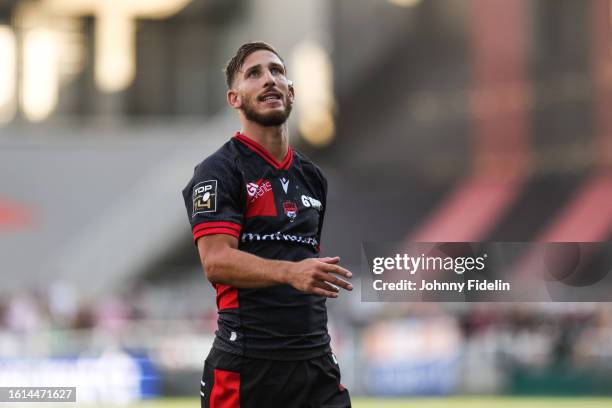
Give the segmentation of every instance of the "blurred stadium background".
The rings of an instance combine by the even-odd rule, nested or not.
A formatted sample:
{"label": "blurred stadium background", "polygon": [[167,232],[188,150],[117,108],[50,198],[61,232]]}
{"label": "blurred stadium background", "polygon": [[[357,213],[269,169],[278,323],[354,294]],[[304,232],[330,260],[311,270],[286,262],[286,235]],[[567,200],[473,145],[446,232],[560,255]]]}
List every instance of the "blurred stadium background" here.
{"label": "blurred stadium background", "polygon": [[[297,106],[291,120],[291,143],[323,166],[331,184],[322,253],[341,256],[345,265],[359,274],[362,241],[610,241],[612,237],[612,17],[610,0],[295,0],[1,0],[0,9],[0,386],[77,385],[80,402],[129,403],[150,398],[197,397],[202,366],[217,323],[213,292],[203,276],[191,238],[180,192],[192,174],[193,166],[227,140],[240,125],[226,105],[222,67],[242,41],[261,39],[274,44],[285,58],[297,92]],[[608,406],[612,392],[612,307],[602,303],[453,304],[361,303],[358,291],[328,302],[333,345],[343,369],[343,381],[355,397],[400,397],[397,401],[356,398],[356,406]],[[493,397],[474,402],[477,395],[558,396],[566,399],[513,399],[511,405]],[[410,397],[459,395],[442,404]],[[164,401],[159,406],[197,406],[197,400]],[[589,403],[569,396],[599,396]]]}

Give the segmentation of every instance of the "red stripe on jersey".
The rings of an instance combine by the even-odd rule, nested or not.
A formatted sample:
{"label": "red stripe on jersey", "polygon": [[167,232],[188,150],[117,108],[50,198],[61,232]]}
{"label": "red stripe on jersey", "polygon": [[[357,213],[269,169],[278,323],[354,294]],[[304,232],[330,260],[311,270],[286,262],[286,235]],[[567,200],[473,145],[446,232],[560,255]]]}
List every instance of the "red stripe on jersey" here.
{"label": "red stripe on jersey", "polygon": [[223,370],[215,368],[214,371],[214,381],[210,397],[210,408],[240,408],[240,373]]}
{"label": "red stripe on jersey", "polygon": [[221,221],[217,222],[211,221],[213,222],[205,222],[198,224],[197,225],[193,227],[193,232],[195,232],[206,228],[223,227],[233,229],[240,233],[241,228],[241,225],[237,223],[231,222]]}
{"label": "red stripe on jersey", "polygon": [[241,225],[236,223],[230,222],[205,222],[197,225],[193,227],[193,236],[194,241],[203,236],[217,234],[225,234],[233,236],[239,238],[240,231],[241,229]]}
{"label": "red stripe on jersey", "polygon": [[226,228],[209,228],[201,231],[195,232],[193,236],[194,241],[195,241],[201,237],[209,235],[222,234],[229,235],[234,237],[239,238],[239,233],[236,231],[232,229]]}
{"label": "red stripe on jersey", "polygon": [[235,137],[244,144],[249,147],[261,156],[267,161],[275,167],[279,169],[280,165],[276,159],[269,153],[265,149],[265,148],[253,140],[239,133],[236,133]]}
{"label": "red stripe on jersey", "polygon": [[274,167],[278,169],[287,170],[290,166],[293,160],[293,153],[292,148],[288,145],[288,151],[286,156],[284,160],[280,163],[262,146],[253,140],[238,132],[234,137],[241,142],[261,156],[265,160]]}
{"label": "red stripe on jersey", "polygon": [[292,162],[293,158],[293,150],[289,147],[287,156],[286,157],[282,163],[280,164],[280,168],[284,170],[287,170],[290,166]]}
{"label": "red stripe on jersey", "polygon": [[218,310],[238,308],[239,306],[238,297],[238,293],[237,289],[231,286],[223,284],[214,284],[217,293],[216,297],[216,301]]}

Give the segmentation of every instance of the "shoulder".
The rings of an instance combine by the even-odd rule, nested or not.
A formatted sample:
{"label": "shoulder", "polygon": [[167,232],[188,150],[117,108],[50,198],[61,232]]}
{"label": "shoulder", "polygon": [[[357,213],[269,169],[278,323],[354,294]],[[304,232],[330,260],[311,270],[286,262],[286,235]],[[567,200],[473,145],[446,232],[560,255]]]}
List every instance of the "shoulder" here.
{"label": "shoulder", "polygon": [[205,158],[194,167],[194,177],[196,178],[200,176],[233,176],[238,169],[237,164],[237,160],[240,155],[233,142],[230,140],[213,153]]}
{"label": "shoulder", "polygon": [[237,160],[239,153],[231,139],[216,151],[205,158],[194,167],[193,175],[183,190],[183,195],[186,197],[190,196],[195,186],[202,184],[220,185],[233,191],[238,191],[241,184],[240,172],[237,164]]}
{"label": "shoulder", "polygon": [[325,182],[326,178],[324,173],[320,167],[312,160],[301,152],[295,149],[293,149],[294,158],[298,161],[303,171],[312,173]]}

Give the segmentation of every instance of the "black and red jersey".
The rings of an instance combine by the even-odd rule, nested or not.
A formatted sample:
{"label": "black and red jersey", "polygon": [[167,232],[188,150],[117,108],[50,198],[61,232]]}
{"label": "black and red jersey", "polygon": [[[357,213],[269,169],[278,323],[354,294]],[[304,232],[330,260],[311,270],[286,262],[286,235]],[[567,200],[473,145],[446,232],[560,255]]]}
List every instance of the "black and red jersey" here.
{"label": "black and red jersey", "polygon": [[[239,249],[267,259],[297,261],[318,256],[321,232],[326,202],[327,182],[320,169],[303,155],[289,147],[287,157],[280,163],[260,145],[242,134],[238,133],[195,168],[193,177],[183,191],[183,195],[195,242],[202,236],[213,234],[229,234],[239,239]],[[248,357],[287,360],[312,358],[330,352],[327,328],[326,297],[300,292],[287,284],[255,289],[242,289],[215,283],[217,305],[219,316],[214,348]]]}

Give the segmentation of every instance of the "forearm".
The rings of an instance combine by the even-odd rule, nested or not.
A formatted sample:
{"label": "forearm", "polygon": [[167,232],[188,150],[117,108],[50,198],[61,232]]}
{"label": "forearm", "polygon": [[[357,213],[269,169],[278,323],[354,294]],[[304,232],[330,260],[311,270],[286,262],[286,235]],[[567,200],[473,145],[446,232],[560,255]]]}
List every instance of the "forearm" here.
{"label": "forearm", "polygon": [[259,288],[282,284],[287,284],[303,292],[329,297],[336,297],[340,287],[352,291],[352,285],[334,275],[351,278],[351,272],[337,265],[340,261],[339,257],[313,258],[307,258],[297,262],[270,260],[259,257],[237,249],[239,244],[235,237],[224,234],[213,234],[199,238],[197,243],[201,261],[207,278],[214,284],[223,284],[245,289],[252,288]]}
{"label": "forearm", "polygon": [[229,285],[238,288],[258,288],[287,283],[287,276],[292,265],[292,262],[265,259],[234,248],[225,248],[215,253],[210,255],[203,259],[204,270],[208,279],[213,283],[217,283]]}

